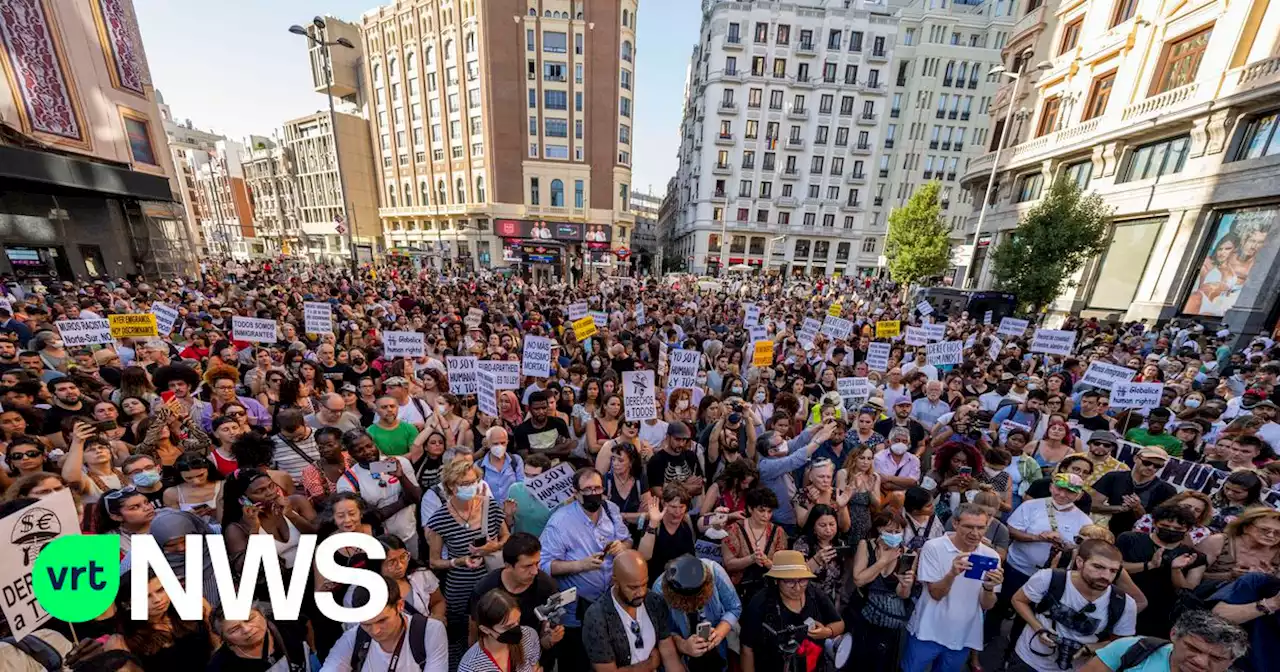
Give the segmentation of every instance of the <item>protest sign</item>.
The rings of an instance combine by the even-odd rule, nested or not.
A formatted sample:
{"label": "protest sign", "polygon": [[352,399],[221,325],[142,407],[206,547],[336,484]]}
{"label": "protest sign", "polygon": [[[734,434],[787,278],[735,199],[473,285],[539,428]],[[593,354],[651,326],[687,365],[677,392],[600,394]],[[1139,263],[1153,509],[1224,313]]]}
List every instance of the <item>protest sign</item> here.
{"label": "protest sign", "polygon": [[563,462],[531,479],[525,481],[526,492],[541,503],[549,508],[555,508],[573,496],[574,492],[572,480],[574,469],[572,465],[567,462]]}
{"label": "protest sign", "polygon": [[723,564],[722,545],[718,542],[700,538],[695,541],[695,555],[700,559],[710,561],[719,564]]}
{"label": "protest sign", "polygon": [[587,301],[578,301],[568,305],[568,315],[571,321],[575,322],[587,316],[589,308]]}
{"label": "protest sign", "polygon": [[855,408],[868,399],[870,395],[870,387],[869,380],[864,377],[846,377],[837,379],[837,388],[841,397],[845,402],[845,409]]}
{"label": "protest sign", "polygon": [[334,332],[332,318],[332,306],[326,302],[304,302],[304,330],[310,334],[326,334]]}
{"label": "protest sign", "polygon": [[498,418],[499,412],[496,395],[497,391],[494,374],[479,369],[475,375],[477,388],[478,408],[479,412]]}
{"label": "protest sign", "polygon": [[446,356],[446,367],[450,393],[457,395],[477,394],[478,388],[477,371],[478,373],[477,358],[472,356]]}
{"label": "protest sign", "polygon": [[1004,336],[1015,337],[1022,337],[1029,325],[1029,321],[1010,317],[1004,317],[1001,322],[998,328],[997,333]]}
{"label": "protest sign", "polygon": [[828,311],[827,315],[831,317],[841,317],[843,311],[841,303],[837,302],[830,305]]}
{"label": "protest sign", "polygon": [[406,357],[411,358],[425,356],[425,336],[422,332],[404,331],[384,331],[383,336],[384,358]]}
{"label": "protest sign", "polygon": [[1130,381],[1137,374],[1135,370],[1116,365],[1095,361],[1089,367],[1079,383],[1094,386],[1098,388],[1110,390],[1114,385]]}
{"label": "protest sign", "polygon": [[1003,348],[1003,344],[1001,340],[995,337],[991,337],[990,344],[987,353],[989,358],[993,360],[997,360]]}
{"label": "protest sign", "polygon": [[916,310],[919,312],[921,316],[926,316],[931,315],[934,311],[933,307],[925,300],[921,300],[916,306]]}
{"label": "protest sign", "polygon": [[869,344],[868,352],[866,360],[869,369],[875,371],[887,372],[889,358],[891,353],[891,344],[880,342],[874,342]]}
{"label": "protest sign", "polygon": [[922,346],[928,343],[927,333],[922,328],[918,327],[908,326],[906,329],[905,343],[910,346]]}
{"label": "protest sign", "polygon": [[812,348],[821,327],[821,325],[818,320],[811,318],[804,318],[798,337],[799,343],[806,349]]}
{"label": "protest sign", "polygon": [[1114,409],[1150,409],[1159,406],[1164,386],[1163,383],[1116,382],[1111,389],[1110,406]]}
{"label": "protest sign", "polygon": [[591,316],[586,316],[572,322],[572,324],[576,340],[580,342],[597,334],[598,330],[595,320]]}
{"label": "protest sign", "polygon": [[[1230,473],[1219,469],[1208,464],[1189,461],[1171,457],[1157,474],[1159,479],[1172,485],[1180,492],[1189,490],[1211,495],[1216,494]],[[1132,467],[1143,446],[1122,440],[1114,453],[1115,458],[1128,466]],[[1280,508],[1280,490],[1266,488],[1260,492],[1261,501],[1272,508]]]}
{"label": "protest sign", "polygon": [[593,321],[597,329],[602,329],[608,327],[608,314],[602,311],[590,311],[589,315]]}
{"label": "protest sign", "polygon": [[991,325],[993,318],[993,311],[988,310],[984,313],[983,320],[983,325]]}
{"label": "protest sign", "polygon": [[151,309],[152,314],[156,316],[157,329],[159,336],[168,336],[172,330],[179,317],[177,309],[161,303],[153,303]]}
{"label": "protest sign", "polygon": [[155,314],[115,314],[107,316],[111,335],[114,339],[155,337],[159,336]]}
{"label": "protest sign", "polygon": [[827,316],[825,319],[821,328],[821,333],[825,334],[834,339],[847,339],[852,330],[852,324],[849,320],[838,317]]}
{"label": "protest sign", "polygon": [[926,324],[921,327],[925,333],[926,339],[929,341],[941,341],[945,338],[946,326],[945,324]]}
{"label": "protest sign", "polygon": [[654,372],[649,370],[623,372],[622,379],[625,418],[629,421],[637,421],[655,419],[657,415],[655,396],[656,388]]}
{"label": "protest sign", "polygon": [[934,365],[959,365],[963,360],[963,341],[943,341],[926,345],[927,363]]}
{"label": "protest sign", "polygon": [[760,307],[756,304],[746,304],[744,308],[744,319],[743,324],[744,328],[749,328],[759,324],[760,314]]}
{"label": "protest sign", "polygon": [[[33,587],[37,556],[43,548],[55,539],[80,533],[80,526],[74,501],[70,489],[62,489],[0,520],[0,552],[0,608],[16,640],[21,640],[51,618],[36,600]],[[88,577],[81,576],[79,580],[87,583]],[[112,571],[112,567],[103,567],[104,572]],[[118,573],[118,564],[114,569]]]}
{"label": "protest sign", "polygon": [[1075,331],[1063,330],[1036,329],[1029,351],[1057,355],[1070,355],[1077,335]]}
{"label": "protest sign", "polygon": [[520,374],[520,362],[501,360],[478,360],[477,365],[478,371],[490,373],[493,377],[494,385],[496,390],[515,390],[519,388]]}
{"label": "protest sign", "polygon": [[535,377],[550,377],[552,369],[552,348],[554,341],[548,338],[535,336],[527,336],[523,338],[522,362],[524,375]]}
{"label": "protest sign", "polygon": [[232,327],[233,339],[243,341],[259,343],[274,343],[278,340],[277,335],[277,325],[275,321],[270,319],[256,318],[235,315],[232,319]]}
{"label": "protest sign", "polygon": [[700,364],[701,353],[695,350],[679,349],[671,349],[669,358],[670,374],[668,380],[668,387],[672,389],[692,389],[696,387],[696,379]]}
{"label": "protest sign", "polygon": [[635,325],[640,326],[645,323],[645,305],[641,302],[637,302],[635,306],[634,315]]}
{"label": "protest sign", "polygon": [[875,332],[877,338],[893,338],[899,336],[900,332],[900,321],[896,320],[891,320],[887,321],[876,321]]}
{"label": "protest sign", "polygon": [[468,314],[464,320],[464,324],[470,329],[478,328],[482,322],[484,314],[482,310],[473,307],[468,310]]}
{"label": "protest sign", "polygon": [[61,335],[65,347],[80,347],[90,345],[113,343],[110,321],[106,319],[76,319],[74,320],[61,320],[54,322]]}
{"label": "protest sign", "polygon": [[759,367],[767,367],[773,365],[774,351],[774,342],[770,340],[759,340],[753,342],[753,349],[752,366]]}

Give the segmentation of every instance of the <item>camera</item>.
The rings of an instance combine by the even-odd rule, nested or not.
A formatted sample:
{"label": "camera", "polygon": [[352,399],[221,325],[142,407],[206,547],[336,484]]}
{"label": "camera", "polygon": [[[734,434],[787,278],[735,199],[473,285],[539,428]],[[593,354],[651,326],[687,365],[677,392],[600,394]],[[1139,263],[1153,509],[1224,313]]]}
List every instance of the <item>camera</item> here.
{"label": "camera", "polygon": [[560,624],[568,608],[577,603],[577,588],[571,588],[553,595],[542,605],[535,607],[535,614],[540,621],[548,622],[552,628]]}
{"label": "camera", "polygon": [[809,629],[809,625],[805,624],[784,627],[776,629],[765,623],[761,627],[776,640],[778,651],[785,656],[795,655],[805,635]]}

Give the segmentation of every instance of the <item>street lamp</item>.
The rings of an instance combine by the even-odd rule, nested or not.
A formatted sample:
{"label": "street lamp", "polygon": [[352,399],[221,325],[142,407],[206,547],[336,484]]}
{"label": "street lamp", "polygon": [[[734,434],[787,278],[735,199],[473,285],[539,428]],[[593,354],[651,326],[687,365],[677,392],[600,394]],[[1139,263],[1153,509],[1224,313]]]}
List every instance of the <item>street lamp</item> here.
{"label": "street lamp", "polygon": [[[1015,106],[1014,99],[1023,73],[1010,71],[1002,66],[997,66],[988,72],[1001,75],[1014,80],[1007,104],[1007,109],[1001,135],[994,154],[991,170],[982,202],[974,236],[973,253],[964,275],[960,288],[965,289],[972,274],[976,252],[982,231],[988,205],[994,186],[1001,153],[1007,139]],[[1041,62],[1033,71],[1042,71],[1050,69],[1051,65],[1047,62]]]}
{"label": "street lamp", "polygon": [[354,50],[354,46],[347,38],[339,38],[333,41],[326,41],[322,38],[326,30],[324,18],[317,16],[311,21],[320,40],[301,25],[293,25],[288,29],[290,33],[306,37],[313,46],[320,47],[324,57],[324,69],[327,88],[326,95],[328,102],[330,129],[333,139],[333,150],[343,214],[350,259],[349,263],[351,273],[354,280],[358,266],[356,249],[354,243],[354,230],[355,224],[350,215],[344,178],[339,157],[339,137],[333,100],[332,89],[334,85],[331,58],[331,46],[339,46]]}

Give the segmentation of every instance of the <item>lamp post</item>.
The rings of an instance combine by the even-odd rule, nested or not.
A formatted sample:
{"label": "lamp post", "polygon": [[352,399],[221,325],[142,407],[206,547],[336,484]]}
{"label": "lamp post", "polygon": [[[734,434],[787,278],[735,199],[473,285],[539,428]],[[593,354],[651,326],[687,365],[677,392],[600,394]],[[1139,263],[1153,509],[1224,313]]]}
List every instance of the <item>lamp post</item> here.
{"label": "lamp post", "polygon": [[334,84],[331,59],[331,47],[335,45],[354,50],[354,45],[344,37],[330,42],[323,39],[326,29],[325,21],[317,15],[312,21],[320,40],[300,25],[294,25],[289,28],[289,32],[306,37],[313,46],[320,47],[324,57],[325,82],[327,87],[326,96],[328,100],[329,119],[333,141],[333,148],[335,167],[337,173],[339,190],[349,251],[349,262],[351,274],[354,280],[358,267],[356,248],[354,244],[354,232],[355,224],[350,215],[344,178],[341,166],[339,148],[339,139],[332,90]]}

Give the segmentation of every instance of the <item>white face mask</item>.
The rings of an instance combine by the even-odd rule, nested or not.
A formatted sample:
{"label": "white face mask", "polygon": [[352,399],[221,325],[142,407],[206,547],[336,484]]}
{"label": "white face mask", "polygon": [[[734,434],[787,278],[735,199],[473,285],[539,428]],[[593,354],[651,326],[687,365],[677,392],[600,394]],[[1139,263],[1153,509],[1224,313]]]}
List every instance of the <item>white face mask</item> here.
{"label": "white face mask", "polygon": [[756,403],[764,403],[766,399],[766,394],[762,390],[754,395],[754,399]]}
{"label": "white face mask", "polygon": [[676,407],[678,411],[682,411],[686,410],[689,406],[689,401],[684,399],[680,399],[682,400],[677,401]]}
{"label": "white face mask", "polygon": [[890,451],[895,455],[901,456],[908,452],[908,445],[904,443],[895,443],[890,445]]}
{"label": "white face mask", "polygon": [[505,455],[507,448],[506,444],[494,444],[490,446],[489,451],[495,458],[502,459]]}

